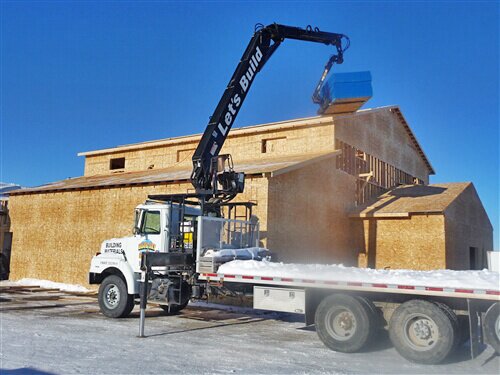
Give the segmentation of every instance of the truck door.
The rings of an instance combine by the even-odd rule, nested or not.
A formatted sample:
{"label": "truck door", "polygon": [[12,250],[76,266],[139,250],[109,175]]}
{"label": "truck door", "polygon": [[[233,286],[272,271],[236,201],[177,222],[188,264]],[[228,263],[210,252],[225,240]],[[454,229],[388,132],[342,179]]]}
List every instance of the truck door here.
{"label": "truck door", "polygon": [[166,242],[168,248],[167,252],[172,252],[193,253],[193,249],[195,248],[196,236],[197,231],[196,228],[197,223],[196,216],[185,212],[185,207],[183,208],[177,205],[172,205],[170,213],[168,217],[168,230]]}
{"label": "truck door", "polygon": [[163,244],[163,236],[161,235],[162,221],[163,220],[160,210],[144,210],[142,214],[139,230],[139,242],[138,247],[139,251],[164,251]]}

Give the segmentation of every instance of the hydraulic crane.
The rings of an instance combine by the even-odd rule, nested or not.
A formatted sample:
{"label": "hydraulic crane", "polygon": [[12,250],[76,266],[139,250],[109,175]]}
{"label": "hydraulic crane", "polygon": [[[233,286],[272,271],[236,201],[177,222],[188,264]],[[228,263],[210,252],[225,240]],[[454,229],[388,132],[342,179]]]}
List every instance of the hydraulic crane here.
{"label": "hydraulic crane", "polygon": [[249,91],[256,75],[262,68],[285,39],[292,39],[325,44],[334,46],[336,50],[326,64],[322,75],[313,94],[313,101],[321,105],[321,100],[319,94],[324,81],[334,63],[342,64],[344,51],[349,47],[349,39],[346,35],[321,31],[317,28],[309,26],[305,29],[287,26],[274,23],[265,27],[261,24],[257,24],[253,35],[214,112],[196,149],[192,158],[193,168],[191,179],[201,206],[218,214],[217,206],[232,199],[244,190],[244,173],[234,172],[231,155],[218,155]]}
{"label": "hydraulic crane", "polygon": [[[443,283],[441,270],[434,285],[419,284],[425,279],[406,281],[399,272],[392,275],[364,273],[367,278],[353,281],[351,274],[362,276],[360,270],[347,271],[350,277],[339,275],[340,271],[320,272],[324,265],[312,274],[310,265],[299,272],[293,271],[288,275],[290,264],[259,267],[225,267],[230,260],[261,260],[269,255],[268,250],[260,248],[258,223],[251,219],[241,220],[221,217],[221,206],[242,204],[230,202],[244,187],[244,174],[234,172],[230,155],[218,155],[256,76],[281,43],[288,38],[332,45],[337,49],[327,63],[313,95],[313,101],[324,107],[329,104],[320,94],[325,78],[334,63],[341,64],[350,40],[345,35],[329,33],[308,27],[304,29],[274,24],[265,27],[258,25],[194,153],[191,181],[196,190],[195,194],[151,195],[144,204],[136,206],[134,236],[104,240],[99,253],[92,258],[89,274],[89,284],[100,284],[98,298],[100,308],[104,315],[115,318],[128,316],[140,295],[140,337],[144,337],[146,310],[148,299],[170,313],[177,313],[186,307],[190,299],[204,300],[213,295],[253,296],[254,308],[304,314],[306,325],[314,323],[319,337],[328,348],[345,353],[360,351],[387,323],[391,340],[401,356],[418,363],[435,364],[445,359],[463,339],[457,315],[467,315],[472,357],[477,355],[483,342],[487,342],[500,354],[499,311],[499,288],[483,289],[465,285],[452,286],[460,276],[453,274],[452,285]],[[380,306],[390,306],[381,315]],[[383,317],[392,314],[390,321]],[[394,276],[405,282],[395,281]],[[431,279],[426,273],[425,280]]]}

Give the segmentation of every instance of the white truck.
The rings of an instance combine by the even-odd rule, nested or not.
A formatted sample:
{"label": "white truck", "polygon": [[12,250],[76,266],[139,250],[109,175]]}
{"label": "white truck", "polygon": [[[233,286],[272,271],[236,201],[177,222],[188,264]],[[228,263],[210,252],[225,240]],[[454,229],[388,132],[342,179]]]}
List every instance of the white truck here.
{"label": "white truck", "polygon": [[[107,240],[102,243],[100,251],[91,261],[89,280],[90,284],[100,284],[98,297],[100,308],[104,315],[115,318],[127,316],[139,299],[141,310],[140,335],[144,336],[144,319],[147,300],[157,303],[169,313],[179,312],[193,299],[204,299],[213,294],[253,296],[255,308],[304,314],[306,324],[315,324],[317,333],[325,345],[334,350],[345,352],[360,351],[381,327],[388,326],[391,340],[401,355],[412,361],[423,363],[438,363],[448,356],[465,336],[471,336],[471,355],[476,356],[481,341],[487,342],[500,352],[500,287],[487,288],[451,287],[436,279],[434,285],[411,283],[400,284],[379,280],[346,280],[333,274],[317,278],[309,275],[286,277],[270,273],[220,272],[219,268],[231,260],[257,261],[267,257],[269,253],[259,248],[258,224],[252,215],[252,203],[229,203],[244,187],[244,174],[233,171],[231,157],[219,153],[256,76],[284,39],[294,39],[334,46],[336,50],[327,63],[312,98],[325,111],[332,102],[327,95],[321,96],[324,81],[333,63],[343,63],[343,53],[350,44],[346,35],[324,32],[309,26],[305,29],[275,24],[265,26],[257,24],[255,32],[209,122],[193,156],[193,171],[190,178],[196,193],[150,196],[148,201],[137,207],[133,236]],[[245,209],[245,220],[236,220],[236,209]],[[463,334],[462,317],[467,321],[469,335]]]}
{"label": "white truck", "polygon": [[202,216],[200,208],[186,203],[185,195],[176,201],[149,201],[137,207],[134,235],[130,237],[110,239],[102,243],[100,254],[93,257],[89,273],[90,284],[100,284],[98,299],[102,314],[114,318],[127,316],[139,301],[142,283],[148,287],[143,289],[143,310],[147,300],[159,304],[169,313],[176,313],[183,309],[191,299],[205,299],[211,295],[238,295],[253,296],[254,308],[304,314],[306,325],[314,324],[319,337],[327,347],[340,352],[356,352],[363,348],[379,329],[387,326],[392,342],[402,356],[412,361],[431,364],[441,362],[467,337],[471,337],[471,354],[475,357],[482,341],[489,344],[500,353],[500,287],[485,290],[468,287],[449,287],[436,278],[434,286],[408,283],[404,285],[392,284],[383,281],[346,281],[333,274],[329,278],[268,276],[254,273],[227,274],[218,272],[222,265],[235,259],[254,260],[264,259],[270,255],[259,247],[258,223],[254,220],[246,221]]}

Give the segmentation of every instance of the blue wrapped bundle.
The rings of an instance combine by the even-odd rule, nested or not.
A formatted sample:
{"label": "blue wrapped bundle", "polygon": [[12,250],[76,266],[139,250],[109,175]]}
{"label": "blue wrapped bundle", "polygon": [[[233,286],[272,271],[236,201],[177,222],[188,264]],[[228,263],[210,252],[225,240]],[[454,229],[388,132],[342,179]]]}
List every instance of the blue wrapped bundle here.
{"label": "blue wrapped bundle", "polygon": [[320,96],[322,102],[321,107],[318,112],[320,114],[342,114],[353,113],[363,106],[372,96],[371,74],[368,70],[361,72],[337,73],[331,75],[326,81],[321,89]]}

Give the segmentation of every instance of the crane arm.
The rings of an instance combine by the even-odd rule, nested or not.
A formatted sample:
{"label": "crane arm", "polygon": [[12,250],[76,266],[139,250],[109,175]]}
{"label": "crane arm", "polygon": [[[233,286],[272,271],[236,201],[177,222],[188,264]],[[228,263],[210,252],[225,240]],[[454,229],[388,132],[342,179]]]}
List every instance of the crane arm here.
{"label": "crane arm", "polygon": [[[192,157],[193,167],[191,181],[197,192],[215,192],[218,175],[216,164],[217,157],[239,112],[253,82],[256,75],[262,68],[282,42],[286,39],[292,39],[312,42],[335,46],[337,52],[330,59],[313,95],[313,100],[317,98],[323,82],[333,63],[341,64],[343,60],[343,53],[349,45],[343,46],[342,40],[349,40],[346,35],[320,31],[309,26],[305,29],[276,24],[272,24],[265,27],[261,25],[256,26],[255,32],[249,43],[218,104]],[[226,194],[233,195],[242,191],[242,176],[233,172],[226,175],[224,183]]]}

